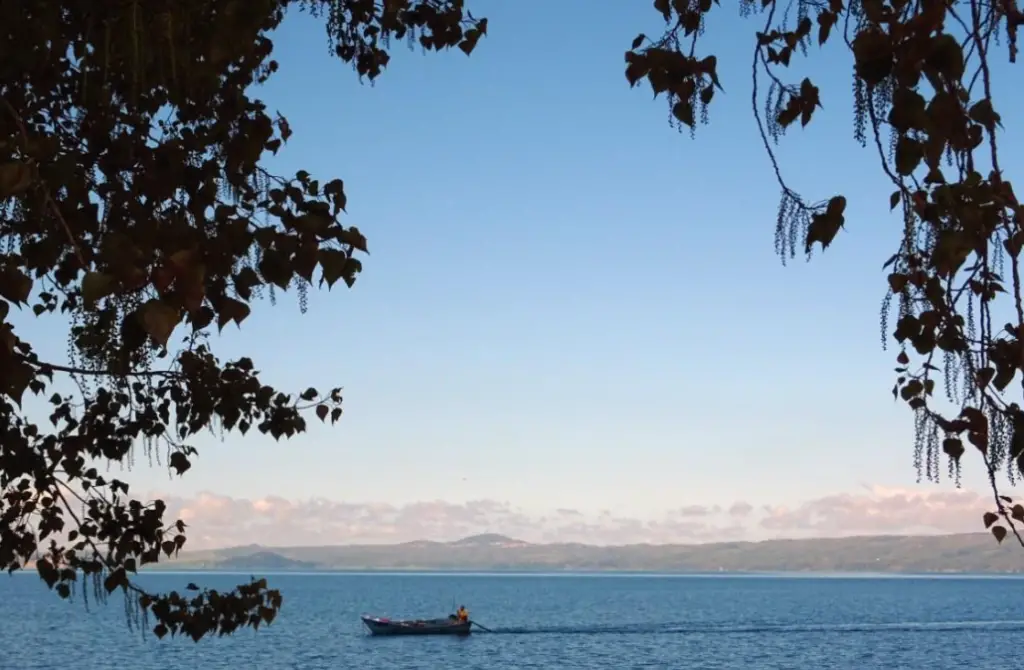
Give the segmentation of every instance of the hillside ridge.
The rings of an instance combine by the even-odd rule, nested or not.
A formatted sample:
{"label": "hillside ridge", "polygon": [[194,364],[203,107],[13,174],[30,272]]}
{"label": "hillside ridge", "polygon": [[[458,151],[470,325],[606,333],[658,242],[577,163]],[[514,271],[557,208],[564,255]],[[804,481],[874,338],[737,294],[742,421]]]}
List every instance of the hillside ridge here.
{"label": "hillside ridge", "polygon": [[177,558],[164,561],[152,569],[374,570],[571,571],[690,572],[856,572],[891,573],[1024,573],[1024,550],[1008,543],[1000,545],[987,533],[917,536],[898,535],[808,539],[782,539],[704,544],[643,544],[604,546],[569,543],[530,543],[500,534],[484,533],[449,542],[417,541],[386,545],[350,545],[283,547],[260,544],[183,552]]}

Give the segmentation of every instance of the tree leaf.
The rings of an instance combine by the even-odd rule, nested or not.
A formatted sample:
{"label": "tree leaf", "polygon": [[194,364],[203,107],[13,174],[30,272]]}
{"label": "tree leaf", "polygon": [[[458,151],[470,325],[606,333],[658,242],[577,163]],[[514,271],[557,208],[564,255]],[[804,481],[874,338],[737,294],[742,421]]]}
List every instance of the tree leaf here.
{"label": "tree leaf", "polygon": [[108,594],[119,588],[124,588],[127,584],[127,576],[126,572],[122,567],[109,572],[104,581],[104,588]]}
{"label": "tree leaf", "polygon": [[996,373],[995,369],[988,367],[979,369],[976,373],[976,384],[979,389],[984,390],[993,379]]}
{"label": "tree leaf", "polygon": [[245,303],[231,298],[225,297],[218,306],[218,329],[221,331],[226,324],[233,321],[240,329],[242,321],[248,317],[251,312],[250,306]]}
{"label": "tree leaf", "polygon": [[29,276],[20,270],[10,266],[4,266],[0,271],[0,296],[15,304],[21,304],[26,303],[31,293],[33,283]]}
{"label": "tree leaf", "polygon": [[252,295],[252,289],[262,284],[260,277],[252,267],[242,267],[239,271],[233,278],[234,287],[238,294],[242,299],[247,301],[251,299]]}
{"label": "tree leaf", "polygon": [[920,142],[916,140],[904,135],[897,140],[895,151],[895,165],[897,173],[902,176],[909,176],[916,170],[923,157],[923,148]]}
{"label": "tree leaf", "polygon": [[990,98],[984,98],[972,106],[968,114],[972,120],[982,125],[991,132],[997,126],[1001,126],[1001,118],[999,114],[994,111]]}
{"label": "tree leaf", "polygon": [[808,227],[805,243],[805,249],[807,253],[811,252],[815,243],[819,243],[824,251],[832,243],[842,224],[842,219],[831,218],[823,214],[814,214]]}
{"label": "tree leaf", "polygon": [[357,276],[362,270],[362,264],[360,260],[355,258],[350,257],[346,259],[343,268],[343,278],[349,288],[353,286],[356,280]]}
{"label": "tree leaf", "polygon": [[89,272],[83,278],[81,287],[83,300],[87,309],[94,309],[98,301],[110,295],[114,292],[116,286],[116,282],[114,278],[107,274],[99,272]]}
{"label": "tree leaf", "polygon": [[191,468],[191,463],[185,454],[180,451],[175,451],[170,454],[168,461],[169,466],[176,471],[179,476],[182,475]]}
{"label": "tree leaf", "polygon": [[341,212],[345,210],[347,203],[347,199],[344,190],[344,182],[340,179],[333,179],[324,185],[323,191],[324,195],[330,198],[332,205],[332,213],[335,217]]}
{"label": "tree leaf", "polygon": [[44,558],[39,558],[36,562],[36,569],[41,579],[51,588],[56,584],[59,578],[59,573],[48,559]]}
{"label": "tree leaf", "polygon": [[336,281],[344,275],[346,263],[349,257],[344,252],[334,249],[325,249],[320,251],[319,256],[319,260],[322,270],[322,281],[327,283],[328,287],[332,287]]}
{"label": "tree leaf", "polygon": [[966,450],[962,442],[959,438],[949,437],[944,439],[943,444],[943,451],[955,461],[958,461]]}
{"label": "tree leaf", "polygon": [[927,58],[927,65],[933,67],[941,73],[949,80],[958,81],[963,77],[965,70],[963,51],[957,38],[947,33],[939,33],[931,42],[932,49]]}
{"label": "tree leaf", "polygon": [[34,175],[33,169],[28,165],[20,161],[0,162],[0,201],[25,193],[31,186]]}
{"label": "tree leaf", "polygon": [[339,231],[338,236],[339,241],[343,244],[348,245],[355,249],[364,253],[368,253],[367,238],[355,227],[353,226]]}
{"label": "tree leaf", "polygon": [[695,119],[693,106],[689,100],[680,100],[674,104],[672,111],[673,116],[679,121],[689,127],[695,126]]}
{"label": "tree leaf", "polygon": [[139,308],[139,315],[143,328],[158,345],[165,348],[172,332],[180,321],[179,311],[157,299],[150,299]]}

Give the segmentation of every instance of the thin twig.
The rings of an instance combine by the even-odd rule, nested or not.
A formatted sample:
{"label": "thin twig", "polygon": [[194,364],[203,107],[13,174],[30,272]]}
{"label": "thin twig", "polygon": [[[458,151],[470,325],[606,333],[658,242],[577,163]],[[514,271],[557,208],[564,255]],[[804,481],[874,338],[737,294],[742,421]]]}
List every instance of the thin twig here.
{"label": "thin twig", "polygon": [[104,370],[92,370],[55,364],[46,362],[35,362],[24,358],[24,361],[39,368],[40,372],[52,371],[80,375],[125,377],[178,377],[182,373],[172,370],[146,370],[121,373],[114,373]]}

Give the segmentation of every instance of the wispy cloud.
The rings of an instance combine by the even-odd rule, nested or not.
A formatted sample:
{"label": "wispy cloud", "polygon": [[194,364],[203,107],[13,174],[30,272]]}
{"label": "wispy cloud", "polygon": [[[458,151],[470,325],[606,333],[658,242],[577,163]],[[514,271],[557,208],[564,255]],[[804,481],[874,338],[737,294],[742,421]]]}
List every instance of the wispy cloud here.
{"label": "wispy cloud", "polygon": [[283,546],[366,543],[389,543],[421,539],[451,540],[478,533],[495,532],[532,542],[581,542],[594,544],[655,543],[685,543],[785,537],[837,536],[860,534],[920,534],[980,531],[982,515],[990,506],[990,497],[976,492],[929,488],[901,489],[870,487],[858,492],[832,495],[807,501],[797,506],[754,505],[743,500],[724,505],[690,506],[669,510],[658,518],[640,519],[617,515],[608,511],[592,515],[576,509],[554,509],[545,514],[529,514],[507,503],[493,500],[478,500],[460,504],[437,500],[403,505],[345,502],[325,499],[289,500],[271,496],[254,500],[204,493],[193,498],[162,496],[169,505],[168,515],[182,518],[190,526],[188,547],[195,549],[256,543]]}
{"label": "wispy cloud", "polygon": [[902,489],[882,487],[870,487],[861,493],[832,495],[807,502],[797,507],[765,506],[759,523],[762,528],[774,532],[821,536],[849,534],[925,533],[975,531],[981,529],[981,520],[985,511],[993,507],[991,494],[982,495],[974,491],[956,490]]}
{"label": "wispy cloud", "polygon": [[737,501],[730,506],[728,510],[728,515],[735,517],[745,517],[750,515],[754,510],[753,505],[744,501]]}

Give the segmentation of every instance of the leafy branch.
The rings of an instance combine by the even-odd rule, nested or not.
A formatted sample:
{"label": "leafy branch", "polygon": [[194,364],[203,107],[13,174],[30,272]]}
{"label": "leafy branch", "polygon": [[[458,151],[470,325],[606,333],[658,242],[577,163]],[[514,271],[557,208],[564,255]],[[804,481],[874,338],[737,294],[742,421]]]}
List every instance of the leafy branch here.
{"label": "leafy branch", "polygon": [[[195,434],[213,429],[245,435],[252,429],[281,440],[305,432],[308,413],[333,424],[343,416],[341,388],[288,394],[264,382],[250,357],[221,362],[207,335],[232,323],[241,328],[259,299],[295,288],[304,313],[309,286],[353,286],[368,252],[366,236],[346,220],[347,193],[340,178],[322,182],[303,170],[290,177],[271,174],[260,162],[283,149],[293,132],[283,115],[271,115],[251,91],[276,73],[271,36],[293,6],[323,19],[333,55],[352,66],[360,78],[375,79],[387,66],[390,39],[413,40],[432,52],[456,47],[469,55],[486,31],[486,19],[474,19],[459,0],[406,0],[370,3],[345,0],[197,0],[152,3],[65,0],[2,8],[0,21],[14,38],[0,48],[0,231],[0,567],[13,572],[34,562],[41,579],[62,598],[71,598],[82,574],[101,600],[120,590],[138,620],[153,616],[157,636],[184,634],[194,639],[272,623],[283,599],[261,579],[227,593],[190,587],[190,595],[149,593],[132,580],[139,568],[175,554],[187,543],[184,522],[166,523],[164,502],[133,499],[125,482],[100,475],[98,462],[132,465],[136,449],[163,455],[170,470],[181,476],[193,466]],[[18,329],[10,306],[30,306],[32,317],[58,316],[68,325],[68,361],[42,360]],[[48,399],[48,423],[39,422],[21,406],[27,391]]]}
{"label": "leafy branch", "polygon": [[[1024,212],[999,163],[999,139],[1003,121],[996,108],[991,69],[1001,30],[1007,37],[1007,60],[1016,62],[1016,30],[1024,21],[1015,1],[911,2],[907,0],[827,0],[740,0],[740,14],[762,13],[765,23],[756,36],[753,64],[752,111],[782,194],[776,225],[776,248],[783,261],[794,256],[800,239],[808,256],[815,247],[829,248],[845,225],[846,199],[840,195],[809,204],[787,182],[772,145],[792,127],[809,125],[822,106],[820,89],[809,79],[787,84],[784,74],[797,55],[808,55],[813,40],[822,48],[840,33],[853,67],[854,140],[877,151],[882,175],[896,189],[889,198],[890,210],[897,210],[904,224],[895,252],[885,263],[887,286],[881,317],[883,347],[891,336],[900,345],[893,394],[911,407],[915,424],[915,461],[919,474],[938,482],[940,453],[947,457],[949,475],[958,483],[966,442],[978,451],[990,483],[996,510],[984,513],[983,523],[1001,543],[1010,532],[1024,546],[1019,524],[1024,523],[1024,507],[999,492],[997,474],[1003,470],[1011,486],[1024,471],[1024,409],[1008,395],[1015,380],[1024,387],[1024,308],[1018,259],[1024,243]],[[654,4],[667,23],[664,37],[651,41],[640,35],[626,54],[626,77],[631,86],[646,78],[656,96],[665,93],[679,122],[696,127],[687,100],[714,75],[714,56],[691,58],[713,2],[659,0]],[[1009,301],[1015,321],[997,329],[992,322],[997,302]],[[695,36],[685,51],[679,47],[679,34]],[[895,301],[899,316],[890,334],[889,315]],[[935,385],[941,377],[946,397],[939,400]]]}

